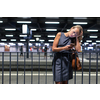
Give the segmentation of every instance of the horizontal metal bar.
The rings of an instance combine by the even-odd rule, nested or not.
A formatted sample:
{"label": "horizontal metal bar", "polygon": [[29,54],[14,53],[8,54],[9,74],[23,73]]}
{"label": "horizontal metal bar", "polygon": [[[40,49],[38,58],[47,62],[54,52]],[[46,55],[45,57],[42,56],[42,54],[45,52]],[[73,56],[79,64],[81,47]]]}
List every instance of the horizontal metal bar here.
{"label": "horizontal metal bar", "polygon": [[[41,76],[45,76],[45,75],[49,76],[53,76],[53,74],[39,74]],[[19,77],[20,76],[24,76],[24,74],[18,74]],[[25,76],[31,76],[31,75],[31,74],[25,74]],[[78,76],[83,76],[81,75],[83,74],[76,74],[77,77]],[[11,74],[11,76],[16,76],[17,74]],[[84,74],[83,75],[84,76],[89,76],[89,74]],[[9,74],[4,74],[4,76],[9,76]],[[90,74],[92,76],[96,76],[96,74]],[[38,76],[38,74],[32,74],[33,75],[36,76]],[[1,77],[3,75],[1,74],[0,74]],[[100,76],[100,74],[97,75]],[[74,75],[75,77],[75,74],[73,74]]]}

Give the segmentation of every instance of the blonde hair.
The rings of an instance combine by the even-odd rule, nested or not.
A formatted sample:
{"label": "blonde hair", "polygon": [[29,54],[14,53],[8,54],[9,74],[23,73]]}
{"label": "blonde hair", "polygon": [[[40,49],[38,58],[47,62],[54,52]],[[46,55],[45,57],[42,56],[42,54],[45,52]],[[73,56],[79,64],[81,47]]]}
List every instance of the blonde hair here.
{"label": "blonde hair", "polygon": [[80,25],[76,25],[72,27],[74,28],[78,28],[79,30],[80,36],[78,37],[79,41],[80,42],[81,42],[83,34],[83,29]]}

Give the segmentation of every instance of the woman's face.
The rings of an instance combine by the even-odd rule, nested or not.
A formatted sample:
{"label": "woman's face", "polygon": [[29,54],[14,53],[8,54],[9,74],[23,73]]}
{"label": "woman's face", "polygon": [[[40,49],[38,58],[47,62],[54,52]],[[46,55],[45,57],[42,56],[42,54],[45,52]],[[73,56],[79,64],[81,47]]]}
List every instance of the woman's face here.
{"label": "woman's face", "polygon": [[78,28],[74,28],[72,27],[69,34],[69,37],[75,37],[81,34],[79,34],[79,29]]}

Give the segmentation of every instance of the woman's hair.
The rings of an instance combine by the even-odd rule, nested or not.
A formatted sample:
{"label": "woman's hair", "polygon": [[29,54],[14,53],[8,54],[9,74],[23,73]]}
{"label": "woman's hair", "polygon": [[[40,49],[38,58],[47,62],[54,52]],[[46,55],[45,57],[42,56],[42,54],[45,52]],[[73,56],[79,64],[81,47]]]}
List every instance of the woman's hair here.
{"label": "woman's hair", "polygon": [[80,25],[76,25],[72,27],[74,28],[78,28],[80,33],[80,34],[79,38],[78,36],[79,42],[81,42],[83,34],[83,29]]}

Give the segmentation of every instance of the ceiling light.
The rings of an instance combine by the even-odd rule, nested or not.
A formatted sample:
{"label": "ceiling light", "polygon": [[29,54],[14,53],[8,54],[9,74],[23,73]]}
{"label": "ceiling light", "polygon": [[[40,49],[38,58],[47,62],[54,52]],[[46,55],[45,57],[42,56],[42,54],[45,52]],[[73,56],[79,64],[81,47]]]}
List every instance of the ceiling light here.
{"label": "ceiling light", "polygon": [[48,35],[48,37],[55,37],[55,35]]}
{"label": "ceiling light", "polygon": [[29,29],[32,31],[36,31],[38,29]]}
{"label": "ceiling light", "polygon": [[59,22],[45,22],[45,24],[59,24]]}
{"label": "ceiling light", "polygon": [[20,41],[27,41],[24,39],[20,39]]}
{"label": "ceiling light", "polygon": [[10,31],[15,31],[17,29],[13,28],[5,28],[5,30]]}
{"label": "ceiling light", "polygon": [[98,32],[98,30],[95,30],[91,29],[86,31],[93,32]]}
{"label": "ceiling light", "polygon": [[16,41],[16,39],[11,39],[11,41]]}
{"label": "ceiling light", "polygon": [[97,43],[93,43],[91,44],[95,44]]}
{"label": "ceiling light", "polygon": [[74,17],[74,19],[87,19],[87,17]]}
{"label": "ceiling light", "polygon": [[45,45],[49,46],[49,43],[45,43]]}
{"label": "ceiling light", "polygon": [[90,38],[97,38],[97,36],[90,36]]}
{"label": "ceiling light", "polygon": [[45,17],[48,19],[59,19],[59,17]]}
{"label": "ceiling light", "polygon": [[45,40],[40,40],[41,42]]}
{"label": "ceiling light", "polygon": [[32,43],[29,43],[29,46],[32,46]]}
{"label": "ceiling light", "polygon": [[32,18],[30,17],[16,17],[19,18]]}
{"label": "ceiling light", "polygon": [[0,21],[0,23],[3,23],[3,21]]}
{"label": "ceiling light", "polygon": [[24,18],[32,18],[30,17],[21,17]]}
{"label": "ceiling light", "polygon": [[70,31],[70,29],[68,29],[65,31]]}
{"label": "ceiling light", "polygon": [[17,21],[17,23],[31,23],[31,21]]}
{"label": "ceiling light", "polygon": [[18,35],[21,37],[27,37],[27,35]]}
{"label": "ceiling light", "polygon": [[86,40],[86,42],[92,42],[92,40]]}
{"label": "ceiling light", "polygon": [[90,43],[85,43],[87,42],[83,43],[86,45]]}
{"label": "ceiling light", "polygon": [[7,45],[7,43],[0,43],[0,45]]}
{"label": "ceiling light", "polygon": [[18,43],[18,45],[25,45],[22,43]]}
{"label": "ceiling light", "polygon": [[87,24],[87,22],[73,22],[73,24]]}
{"label": "ceiling light", "polygon": [[4,43],[0,43],[2,45],[4,45]]}
{"label": "ceiling light", "polygon": [[55,40],[48,40],[49,42],[53,42]]}
{"label": "ceiling light", "polygon": [[41,46],[41,44],[40,43],[36,43],[36,46]]}
{"label": "ceiling light", "polygon": [[46,31],[57,31],[57,29],[46,29]]}
{"label": "ceiling light", "polygon": [[6,35],[6,37],[13,37],[13,35]]}
{"label": "ceiling light", "polygon": [[36,38],[36,41],[39,41],[39,38]]}
{"label": "ceiling light", "polygon": [[28,28],[27,24],[23,24],[25,25],[22,25],[22,33],[23,33],[27,34],[28,32]]}
{"label": "ceiling light", "polygon": [[96,42],[100,42],[100,41],[97,40]]}
{"label": "ceiling light", "polygon": [[9,43],[9,45],[15,45],[17,44],[12,43]]}
{"label": "ceiling light", "polygon": [[7,39],[1,39],[1,41],[7,41]]}
{"label": "ceiling light", "polygon": [[41,35],[34,35],[34,37],[41,37]]}
{"label": "ceiling light", "polygon": [[34,39],[30,39],[30,41],[36,41]]}

